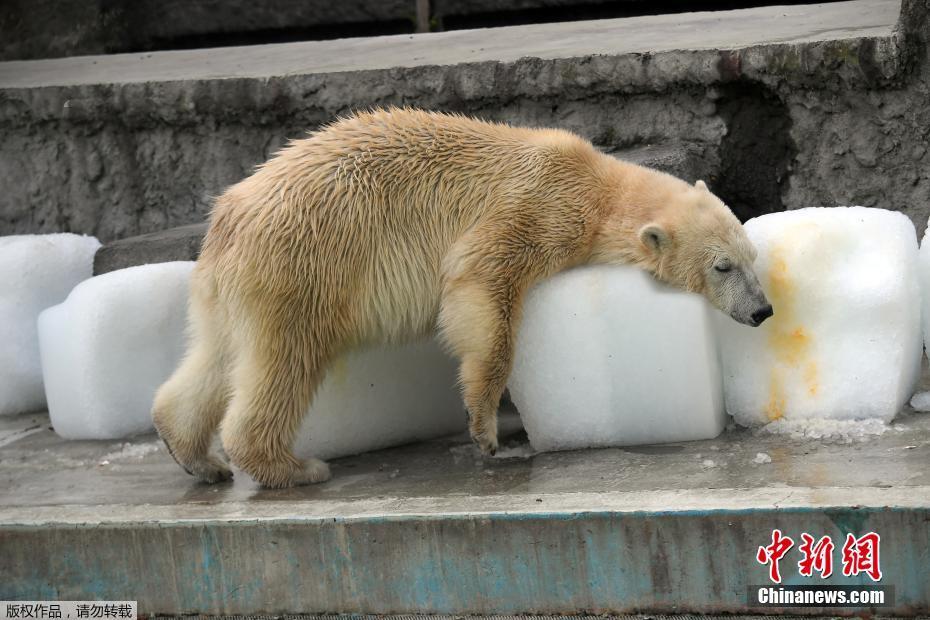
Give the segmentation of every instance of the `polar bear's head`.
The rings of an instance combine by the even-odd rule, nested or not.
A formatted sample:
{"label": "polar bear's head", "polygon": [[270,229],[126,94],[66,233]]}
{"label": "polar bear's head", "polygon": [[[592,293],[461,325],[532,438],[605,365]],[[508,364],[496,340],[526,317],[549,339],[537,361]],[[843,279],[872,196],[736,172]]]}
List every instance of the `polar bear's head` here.
{"label": "polar bear's head", "polygon": [[671,191],[658,193],[654,197],[662,202],[655,206],[655,218],[638,229],[638,236],[645,254],[642,266],[653,272],[658,279],[683,289],[703,295],[717,308],[741,323],[756,327],[773,314],[772,306],[767,299],[753,268],[756,252],[739,221],[722,201],[709,191],[703,181],[698,181],[693,187],[683,183]]}

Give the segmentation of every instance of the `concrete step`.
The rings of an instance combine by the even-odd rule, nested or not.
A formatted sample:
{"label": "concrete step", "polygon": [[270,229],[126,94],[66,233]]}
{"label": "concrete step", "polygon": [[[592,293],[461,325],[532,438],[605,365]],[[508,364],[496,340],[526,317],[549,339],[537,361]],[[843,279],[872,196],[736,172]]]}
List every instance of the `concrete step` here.
{"label": "concrete step", "polygon": [[0,63],[0,185],[0,233],[70,230],[96,234],[103,242],[201,221],[206,218],[211,197],[247,174],[286,141],[354,109],[373,106],[406,105],[462,112],[493,120],[570,128],[610,151],[654,144],[696,144],[717,176],[710,184],[743,216],[813,204],[853,203],[905,210],[922,228],[930,207],[917,199],[930,189],[923,145],[930,120],[926,105],[924,5],[916,0],[893,0],[854,0],[827,4],[772,7],[372,38]]}
{"label": "concrete step", "polygon": [[208,227],[207,223],[188,225],[114,241],[101,247],[95,255],[94,259],[93,274],[97,275],[128,267],[153,263],[196,260],[200,253],[202,241]]}
{"label": "concrete step", "polygon": [[[102,246],[96,254],[94,260],[94,275],[133,266],[161,262],[196,260],[199,255],[203,237],[207,229],[206,223],[183,226],[118,240]],[[712,168],[713,158],[707,158],[704,149],[695,145],[650,145],[642,147],[611,152],[616,157],[642,165],[654,168],[693,182],[699,179],[712,178],[716,173]]]}
{"label": "concrete step", "polygon": [[[755,560],[758,547],[769,544],[775,527],[799,542],[802,531],[843,542],[847,533],[879,532],[882,585],[894,586],[894,606],[877,609],[843,609],[843,613],[917,614],[930,612],[930,476],[930,416],[907,411],[889,432],[862,442],[834,443],[731,430],[717,439],[680,444],[530,455],[514,413],[502,415],[502,458],[482,459],[463,435],[333,461],[333,480],[317,486],[275,491],[262,490],[239,471],[232,482],[210,487],[196,483],[175,464],[153,434],[122,442],[63,441],[50,431],[45,414],[0,418],[0,599],[136,599],[145,614],[237,614],[326,613],[399,614],[778,613],[792,610],[750,606],[747,588],[768,583],[768,569]],[[785,584],[871,584],[867,576],[842,577],[838,555],[834,575],[825,580],[799,576],[795,548],[781,564]],[[806,609],[805,613],[838,613],[828,609]]]}
{"label": "concrete step", "polygon": [[[0,23],[0,39],[4,39],[0,60],[20,60],[69,56],[259,44],[489,27],[507,25],[621,17],[687,10],[688,5],[664,3],[658,6],[636,0],[398,0],[375,2],[367,0],[345,0],[337,3],[272,0],[256,3],[243,0],[224,0],[219,11],[217,0],[141,0],[105,5],[95,0],[70,0],[63,11],[58,0],[7,0],[8,15]],[[726,0],[701,0],[702,10],[728,8],[733,4]],[[770,4],[762,0],[752,0],[743,6]]]}

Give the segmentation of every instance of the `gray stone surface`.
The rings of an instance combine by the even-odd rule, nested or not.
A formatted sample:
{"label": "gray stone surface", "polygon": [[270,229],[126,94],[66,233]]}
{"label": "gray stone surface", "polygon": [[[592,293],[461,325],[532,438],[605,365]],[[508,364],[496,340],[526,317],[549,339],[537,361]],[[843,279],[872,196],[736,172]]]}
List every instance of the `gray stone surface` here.
{"label": "gray stone surface", "polygon": [[[336,2],[317,0],[265,0],[258,2],[243,0],[5,0],[0,16],[0,60],[22,60],[70,56],[245,45],[409,33],[416,31],[417,0],[343,0]],[[688,2],[664,3],[658,6],[638,0],[427,0],[427,27],[421,31],[489,27],[514,24],[598,19],[688,10]],[[733,5],[727,0],[703,0],[701,5],[709,9]],[[754,0],[748,5],[765,3]]]}
{"label": "gray stone surface", "polygon": [[153,263],[196,260],[199,256],[203,237],[207,229],[207,223],[201,223],[182,226],[114,241],[101,247],[94,257],[93,274],[97,275],[128,267]]}
{"label": "gray stone surface", "polygon": [[354,109],[372,106],[411,105],[528,125],[555,126],[577,131],[608,151],[679,142],[705,151],[715,175],[708,182],[744,217],[781,209],[815,205],[858,204],[904,210],[922,230],[930,209],[930,176],[926,144],[930,125],[927,49],[923,40],[924,0],[908,0],[908,20],[897,30],[898,0],[860,0],[851,2],[529,26],[502,29],[222,49],[0,63],[0,227],[2,233],[66,230],[91,233],[106,241],[204,220],[212,196],[246,175],[286,141]]}
{"label": "gray stone surface", "polygon": [[[594,63],[608,77],[624,77],[625,62],[641,67],[640,59],[628,55],[663,55],[636,80],[613,83],[614,88],[629,90],[682,80],[704,81],[736,76],[721,75],[721,67],[701,65],[694,60],[719,59],[715,53],[706,58],[698,52],[747,49],[753,51],[743,72],[776,72],[773,78],[816,73],[820,68],[834,68],[858,78],[859,65],[846,65],[829,52],[847,49],[823,43],[838,42],[857,45],[860,39],[890,37],[900,12],[900,0],[854,0],[830,4],[766,7],[744,10],[663,15],[450,32],[223,48],[30,61],[13,61],[0,64],[0,89],[59,87],[173,83],[187,91],[208,85],[211,80],[282,78],[440,66],[479,70],[487,63],[513,64],[525,59],[572,60],[584,76],[595,77],[583,65]],[[783,66],[768,66],[777,51],[808,51],[807,66],[791,66],[791,57],[783,59]],[[563,75],[563,83],[548,75],[523,86],[524,91],[573,85],[573,76]],[[895,70],[895,49],[879,49],[872,60],[880,72]],[[354,76],[369,83],[392,75],[377,74]],[[251,100],[243,103],[268,105],[266,101]]]}
{"label": "gray stone surface", "polygon": [[[483,458],[465,434],[331,461],[333,480],[324,484],[281,490],[263,489],[236,468],[233,482],[216,485],[200,484],[176,465],[154,432],[123,441],[64,440],[51,431],[46,413],[0,417],[0,481],[0,523],[79,522],[91,515],[97,522],[110,523],[146,518],[223,517],[233,505],[257,517],[280,515],[284,505],[301,504],[318,516],[400,514],[414,510],[437,514],[507,508],[543,496],[575,509],[591,500],[635,510],[727,508],[732,509],[830,503],[829,497],[857,497],[861,505],[871,505],[885,491],[903,505],[930,505],[930,414],[918,414],[908,407],[885,434],[851,442],[794,439],[735,427],[715,439],[671,444],[533,454],[514,409],[502,411],[500,426],[502,448],[497,457]],[[771,456],[771,464],[753,463],[759,452]],[[116,504],[126,507],[121,512],[108,509]]]}

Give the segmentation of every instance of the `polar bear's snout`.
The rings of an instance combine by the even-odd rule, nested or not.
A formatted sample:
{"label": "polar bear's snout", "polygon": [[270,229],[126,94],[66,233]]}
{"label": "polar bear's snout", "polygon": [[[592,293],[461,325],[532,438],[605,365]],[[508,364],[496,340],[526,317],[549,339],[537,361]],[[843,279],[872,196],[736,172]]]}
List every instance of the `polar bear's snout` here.
{"label": "polar bear's snout", "polygon": [[752,313],[751,318],[755,325],[757,326],[770,317],[774,314],[771,304],[767,304]]}
{"label": "polar bear's snout", "polygon": [[732,318],[738,322],[753,327],[757,327],[774,315],[774,310],[765,293],[753,269],[751,268],[733,269],[718,287],[715,294],[711,298],[721,310],[725,311]]}

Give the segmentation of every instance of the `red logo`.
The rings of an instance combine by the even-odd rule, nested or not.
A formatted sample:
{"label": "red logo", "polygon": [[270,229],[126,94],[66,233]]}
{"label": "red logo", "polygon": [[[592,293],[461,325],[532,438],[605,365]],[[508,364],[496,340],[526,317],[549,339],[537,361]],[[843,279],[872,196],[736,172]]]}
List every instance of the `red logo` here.
{"label": "red logo", "polygon": [[878,533],[870,532],[857,539],[853,534],[848,534],[842,549],[843,565],[842,571],[844,576],[855,576],[861,573],[865,573],[874,581],[880,581],[882,577],[879,556],[880,537]]}
{"label": "red logo", "polygon": [[756,559],[761,565],[769,564],[770,580],[776,583],[781,583],[781,577],[778,563],[793,546],[795,542],[789,537],[783,536],[781,530],[775,529],[772,533],[772,541],[770,545],[758,548]]}
{"label": "red logo", "polygon": [[810,577],[815,570],[820,573],[820,577],[824,579],[829,577],[833,572],[833,556],[834,544],[829,536],[822,537],[815,544],[813,536],[806,533],[801,533],[802,544],[798,547],[803,557],[798,563],[800,575]]}
{"label": "red logo", "polygon": [[[869,532],[860,537],[848,533],[842,549],[842,574],[848,577],[866,573],[875,583],[882,579],[879,554],[880,536],[874,532]],[[835,546],[830,536],[824,536],[819,539],[805,532],[801,534],[801,543],[798,547],[801,557],[797,564],[800,576],[812,577],[816,571],[823,580],[833,575],[833,555]],[[783,534],[780,529],[773,529],[771,544],[757,548],[756,561],[768,566],[770,580],[775,583],[781,583],[782,579],[779,563],[795,544],[791,537]]]}

